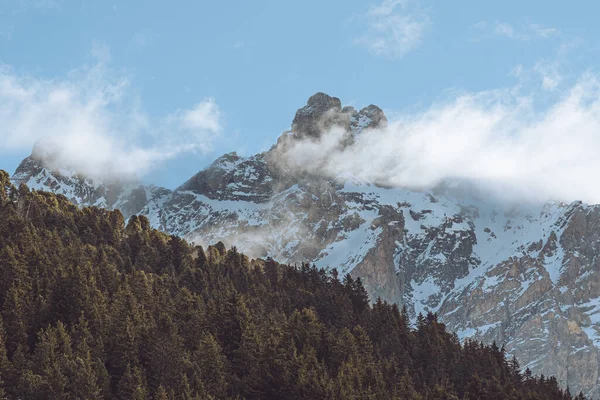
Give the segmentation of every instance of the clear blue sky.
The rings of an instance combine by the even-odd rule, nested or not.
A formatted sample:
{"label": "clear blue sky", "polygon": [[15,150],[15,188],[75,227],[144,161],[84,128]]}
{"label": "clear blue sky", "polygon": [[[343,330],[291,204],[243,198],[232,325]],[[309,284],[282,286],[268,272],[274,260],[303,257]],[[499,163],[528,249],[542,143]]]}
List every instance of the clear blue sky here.
{"label": "clear blue sky", "polygon": [[[178,110],[187,110],[205,98],[213,98],[221,113],[219,134],[210,150],[182,153],[156,167],[144,180],[174,188],[224,152],[235,151],[251,154],[267,149],[290,124],[296,110],[315,92],[324,91],[358,107],[374,103],[390,113],[427,107],[455,90],[476,92],[514,85],[521,70],[542,72],[550,88],[554,85],[552,80],[579,74],[595,66],[599,59],[600,26],[597,22],[600,3],[592,1],[438,1],[413,0],[395,1],[264,1],[138,1],[0,0],[0,62],[8,75],[56,83],[68,78],[70,72],[99,58],[98,49],[106,53],[104,62],[112,72],[129,78],[128,96],[150,117],[163,118]],[[30,151],[22,144],[0,150],[0,167],[11,172]],[[0,137],[11,135],[0,127]]]}

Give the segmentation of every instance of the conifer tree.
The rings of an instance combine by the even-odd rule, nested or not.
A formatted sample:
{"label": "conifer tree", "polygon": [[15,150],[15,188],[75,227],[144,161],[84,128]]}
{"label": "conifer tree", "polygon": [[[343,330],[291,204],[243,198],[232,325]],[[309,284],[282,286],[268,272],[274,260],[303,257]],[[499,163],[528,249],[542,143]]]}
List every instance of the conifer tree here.
{"label": "conifer tree", "polygon": [[148,394],[142,373],[140,369],[136,367],[132,368],[130,364],[128,364],[123,375],[118,384],[116,394],[117,392],[117,399],[122,400],[144,400]]}
{"label": "conifer tree", "polygon": [[227,391],[227,360],[223,354],[221,347],[212,334],[206,332],[201,338],[198,349],[193,353],[191,361],[192,363],[192,371],[190,383],[197,388],[202,388],[207,393],[217,398],[225,398]]}

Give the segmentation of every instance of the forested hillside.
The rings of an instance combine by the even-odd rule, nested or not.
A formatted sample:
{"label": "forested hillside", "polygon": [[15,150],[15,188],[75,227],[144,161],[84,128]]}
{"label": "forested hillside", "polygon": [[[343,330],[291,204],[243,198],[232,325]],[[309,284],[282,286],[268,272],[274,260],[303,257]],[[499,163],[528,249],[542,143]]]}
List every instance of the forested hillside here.
{"label": "forested hillside", "polygon": [[184,240],[151,229],[147,218],[133,216],[126,225],[121,212],[92,208],[78,209],[62,196],[11,186],[8,174],[0,170],[0,394],[6,398],[35,399],[361,399],[570,399],[553,378],[533,377],[529,371],[521,372],[516,360],[507,360],[502,348],[470,342],[463,346],[434,315],[420,316],[412,325],[405,313],[397,307],[377,300],[372,306],[360,280],[308,266],[285,266],[266,259],[253,261],[220,243],[205,249],[188,245]]}

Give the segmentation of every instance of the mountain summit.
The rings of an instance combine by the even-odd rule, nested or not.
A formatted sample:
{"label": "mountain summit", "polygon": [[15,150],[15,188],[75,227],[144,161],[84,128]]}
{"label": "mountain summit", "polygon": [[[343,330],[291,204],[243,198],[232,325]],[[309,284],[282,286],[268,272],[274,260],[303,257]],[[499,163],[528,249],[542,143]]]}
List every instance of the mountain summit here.
{"label": "mountain summit", "polygon": [[370,105],[357,112],[354,107],[348,106],[342,108],[342,104],[339,98],[330,96],[320,91],[309,98],[306,105],[298,110],[292,123],[292,131],[295,136],[300,137],[304,137],[319,138],[322,132],[326,131],[335,127],[340,127],[355,134],[361,133],[365,128],[384,128],[387,124],[387,118],[381,109],[374,105]]}
{"label": "mountain summit", "polygon": [[328,130],[341,130],[347,140],[387,125],[387,119],[379,107],[371,105],[358,111],[351,107],[343,107],[340,99],[318,92],[296,114],[291,127],[271,150],[247,158],[231,153],[222,156],[173,191],[139,185],[109,185],[58,169],[51,169],[31,157],[22,162],[12,179],[16,183],[25,183],[32,188],[63,194],[80,206],[97,206],[121,209],[126,218],[136,213],[146,215],[154,227],[204,245],[220,240],[237,246],[238,250],[252,256],[269,256],[280,262],[292,264],[310,260],[318,266],[336,268],[339,272],[361,277],[372,300],[383,299],[405,305],[412,316],[429,311],[438,313],[441,320],[462,339],[469,338],[501,343],[535,373],[556,376],[563,385],[598,397],[600,330],[600,206],[555,203],[508,206],[441,187],[423,191],[383,187],[367,182],[334,179],[316,174],[298,173],[277,161],[280,154],[293,141],[317,140]]}

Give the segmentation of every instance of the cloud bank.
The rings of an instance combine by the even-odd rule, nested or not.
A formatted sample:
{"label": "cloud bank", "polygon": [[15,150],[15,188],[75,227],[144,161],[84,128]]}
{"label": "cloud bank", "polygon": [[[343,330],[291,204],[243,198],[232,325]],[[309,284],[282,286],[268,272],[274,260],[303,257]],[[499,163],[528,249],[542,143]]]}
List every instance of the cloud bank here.
{"label": "cloud bank", "polygon": [[318,141],[306,140],[293,143],[286,155],[288,165],[299,169],[345,179],[352,177],[360,180],[395,186],[415,188],[430,188],[446,180],[468,181],[508,199],[537,201],[554,200],[581,200],[591,203],[600,203],[600,185],[596,182],[600,171],[600,78],[591,74],[586,74],[569,87],[550,93],[542,88],[548,82],[542,82],[537,89],[526,92],[521,86],[485,92],[461,94],[422,111],[404,114],[391,121],[386,129],[366,131],[359,135],[353,145],[343,148],[338,144],[345,133],[339,129],[324,133]]}
{"label": "cloud bank", "polygon": [[168,115],[157,117],[145,113],[141,108],[127,78],[113,73],[106,65],[110,57],[106,50],[96,46],[92,54],[98,59],[95,65],[83,67],[70,72],[65,78],[41,79],[20,74],[9,66],[0,66],[0,154],[18,151],[30,151],[35,144],[35,155],[43,157],[50,167],[68,168],[95,178],[136,179],[150,171],[161,162],[186,152],[211,151],[213,140],[222,133],[223,114],[213,99],[207,98],[187,109],[175,110]]}

